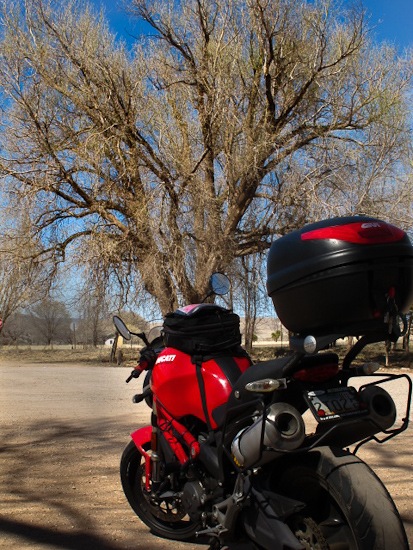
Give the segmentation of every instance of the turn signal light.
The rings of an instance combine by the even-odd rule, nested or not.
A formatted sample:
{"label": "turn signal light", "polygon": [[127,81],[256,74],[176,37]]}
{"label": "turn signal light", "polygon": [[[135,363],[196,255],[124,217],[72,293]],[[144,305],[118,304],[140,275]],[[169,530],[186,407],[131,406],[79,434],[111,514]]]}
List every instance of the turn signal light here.
{"label": "turn signal light", "polygon": [[247,391],[259,393],[269,393],[274,391],[278,389],[286,389],[286,379],[274,379],[268,378],[266,379],[259,380],[252,382],[248,383],[245,387]]}

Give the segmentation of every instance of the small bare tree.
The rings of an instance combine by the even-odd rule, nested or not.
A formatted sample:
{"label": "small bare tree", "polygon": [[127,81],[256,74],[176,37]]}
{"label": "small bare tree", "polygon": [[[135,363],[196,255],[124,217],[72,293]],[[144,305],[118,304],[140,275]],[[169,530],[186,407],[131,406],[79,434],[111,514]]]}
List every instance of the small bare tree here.
{"label": "small bare tree", "polygon": [[[155,297],[163,313],[176,307],[179,301],[194,302],[205,295],[210,272],[228,267],[234,259],[267,249],[272,238],[328,212],[379,211],[387,216],[397,188],[388,175],[402,162],[408,127],[406,100],[412,69],[411,59],[399,59],[390,47],[375,47],[369,39],[363,11],[355,9],[344,11],[329,0],[308,3],[291,0],[190,0],[178,3],[172,0],[130,0],[130,10],[152,27],[152,34],[138,39],[132,55],[116,42],[103,21],[78,1],[4,0],[1,6],[0,81],[2,102],[0,174],[4,184],[30,199],[33,229],[42,235],[43,253],[55,261],[62,260],[78,241],[96,257]],[[410,222],[410,213],[403,209],[403,222]]]}
{"label": "small bare tree", "polygon": [[10,317],[20,309],[29,306],[42,298],[47,294],[52,278],[52,270],[48,268],[47,264],[39,260],[41,249],[40,243],[30,234],[29,220],[26,216],[26,211],[22,203],[18,209],[13,209],[13,217],[3,201],[1,211],[3,224],[0,239],[0,317],[2,321],[0,325],[0,334]]}
{"label": "small bare tree", "polygon": [[81,303],[76,306],[81,318],[78,324],[78,328],[81,332],[81,341],[85,344],[90,344],[95,347],[103,343],[104,335],[103,326],[106,320],[110,317],[109,313],[106,284],[107,280],[105,276],[100,277],[98,272],[96,272],[91,269],[83,283],[82,288],[79,288],[78,297]]}
{"label": "small bare tree", "polygon": [[67,343],[71,341],[70,320],[70,316],[65,305],[61,302],[47,297],[30,308],[31,318],[40,341],[47,346],[51,346],[55,343]]}
{"label": "small bare tree", "polygon": [[236,286],[235,291],[236,297],[234,301],[243,312],[244,316],[244,336],[245,346],[248,352],[252,352],[252,347],[257,326],[257,318],[260,312],[266,311],[263,301],[265,289],[264,265],[259,254],[255,254],[240,259],[236,264],[237,268],[233,274]]}

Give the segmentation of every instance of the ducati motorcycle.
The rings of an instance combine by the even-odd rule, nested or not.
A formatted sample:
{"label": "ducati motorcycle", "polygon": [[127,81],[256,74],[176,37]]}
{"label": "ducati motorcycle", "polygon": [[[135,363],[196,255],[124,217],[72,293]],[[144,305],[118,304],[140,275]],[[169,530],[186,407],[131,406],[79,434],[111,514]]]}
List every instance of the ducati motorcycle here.
{"label": "ducati motorcycle", "polygon": [[[145,344],[138,364],[126,382],[146,372],[142,393],[134,397],[135,403],[145,400],[151,410],[150,423],[134,431],[121,459],[120,473],[124,492],[134,512],[158,536],[181,541],[207,541],[211,548],[287,550],[406,550],[409,546],[401,518],[385,486],[365,462],[356,455],[361,445],[374,441],[382,444],[404,431],[408,427],[412,392],[411,378],[404,374],[378,373],[379,364],[363,362],[359,357],[366,344],[397,340],[406,330],[405,314],[413,300],[413,250],[405,231],[375,218],[357,216],[325,220],[306,226],[275,241],[269,251],[267,289],[281,322],[290,330],[290,354],[254,364],[242,347],[238,315],[212,302],[186,306],[164,317],[162,335],[153,340],[142,333],[137,334]],[[331,347],[339,338],[357,335],[357,341],[341,361]],[[406,404],[399,412],[388,390],[395,380],[406,387]],[[228,281],[221,273],[211,277],[211,294],[225,295]],[[113,317],[118,332],[127,340],[133,335],[118,316]]]}

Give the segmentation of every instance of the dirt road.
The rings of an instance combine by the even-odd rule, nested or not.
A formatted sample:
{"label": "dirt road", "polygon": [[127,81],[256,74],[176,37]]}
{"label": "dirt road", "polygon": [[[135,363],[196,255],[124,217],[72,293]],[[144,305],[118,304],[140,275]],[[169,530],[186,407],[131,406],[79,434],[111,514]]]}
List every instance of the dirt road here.
{"label": "dirt road", "polygon": [[[130,399],[140,388],[136,382],[126,386],[124,381],[130,369],[115,367],[60,365],[23,365],[3,361],[0,366],[0,548],[41,550],[50,549],[63,549],[124,550],[128,549],[165,550],[205,549],[207,546],[170,542],[154,537],[129,508],[120,486],[118,471],[120,455],[129,438],[130,431],[148,420],[148,409],[144,404],[134,405]],[[413,546],[413,516],[412,431],[410,427],[403,435],[382,446],[370,445],[368,450],[359,453],[362,458],[366,459],[386,484],[400,511],[411,543]]]}

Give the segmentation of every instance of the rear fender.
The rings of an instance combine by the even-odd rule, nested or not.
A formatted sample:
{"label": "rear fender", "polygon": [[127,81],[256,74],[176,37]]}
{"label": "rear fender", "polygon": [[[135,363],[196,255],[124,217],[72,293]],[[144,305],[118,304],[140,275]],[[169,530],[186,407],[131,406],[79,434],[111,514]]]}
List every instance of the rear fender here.
{"label": "rear fender", "polygon": [[145,459],[145,488],[149,493],[150,489],[150,483],[152,475],[152,463],[150,455],[144,447],[148,448],[151,444],[152,432],[152,426],[146,426],[139,429],[132,433],[131,436],[138,450]]}

